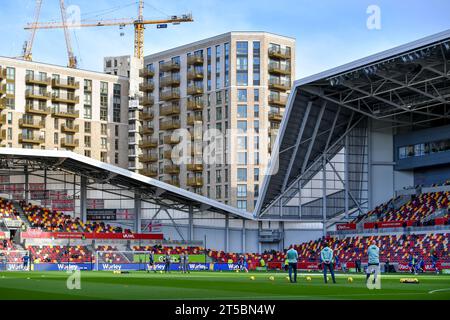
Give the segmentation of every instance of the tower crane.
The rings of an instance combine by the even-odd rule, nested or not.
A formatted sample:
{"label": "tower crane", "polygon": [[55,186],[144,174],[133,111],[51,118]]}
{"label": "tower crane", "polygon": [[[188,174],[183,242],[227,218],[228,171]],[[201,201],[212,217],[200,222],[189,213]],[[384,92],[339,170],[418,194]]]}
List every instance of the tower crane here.
{"label": "tower crane", "polygon": [[[63,29],[68,33],[69,28],[99,27],[116,26],[122,27],[129,25],[133,25],[135,30],[134,49],[134,58],[142,59],[144,55],[144,31],[146,25],[158,25],[158,27],[166,27],[168,23],[177,24],[194,21],[191,14],[174,15],[163,19],[149,20],[144,19],[144,0],[139,0],[138,16],[137,19],[122,19],[100,20],[96,21],[90,20],[83,20],[78,23],[67,24],[64,17],[62,22],[52,22],[40,23],[36,22],[27,24],[24,29],[34,31],[38,29]],[[71,51],[70,40],[70,35],[69,38],[69,44],[67,44],[68,37],[66,35],[66,41],[69,58],[69,66],[71,66],[71,56],[74,57]],[[74,66],[72,63],[72,67],[76,67],[76,62]],[[63,6],[63,0],[62,1],[61,11]]]}
{"label": "tower crane", "polygon": [[[25,43],[23,49],[23,59],[27,61],[31,61],[32,59],[32,49],[37,29],[33,28],[34,29],[30,29],[30,33],[29,38]],[[37,24],[39,20],[41,8],[42,6],[42,0],[36,0],[36,3],[34,15],[34,24]]]}

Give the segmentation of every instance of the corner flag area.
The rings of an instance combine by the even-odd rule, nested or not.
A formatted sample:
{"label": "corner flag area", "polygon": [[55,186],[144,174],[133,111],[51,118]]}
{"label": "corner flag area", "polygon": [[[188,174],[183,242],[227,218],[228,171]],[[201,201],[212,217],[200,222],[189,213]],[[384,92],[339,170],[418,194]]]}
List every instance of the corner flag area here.
{"label": "corner flag area", "polygon": [[297,284],[290,284],[285,273],[228,273],[196,272],[188,275],[175,272],[170,274],[135,272],[120,274],[109,272],[88,272],[80,272],[80,290],[70,290],[68,284],[72,274],[59,272],[32,272],[0,273],[0,299],[5,300],[25,299],[30,300],[95,300],[99,299],[106,300],[206,300],[215,299],[238,300],[342,300],[450,300],[450,275],[426,275],[412,276],[420,282],[406,284],[399,281],[406,275],[382,275],[381,290],[370,290],[366,287],[365,275],[345,274],[337,274],[337,284],[324,284],[323,275],[316,273],[301,273]]}

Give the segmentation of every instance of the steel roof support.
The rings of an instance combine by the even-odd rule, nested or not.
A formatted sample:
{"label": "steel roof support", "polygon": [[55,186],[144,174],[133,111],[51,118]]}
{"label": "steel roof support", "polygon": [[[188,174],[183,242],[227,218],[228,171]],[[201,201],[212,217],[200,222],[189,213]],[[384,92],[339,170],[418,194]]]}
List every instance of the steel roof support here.
{"label": "steel roof support", "polygon": [[282,187],[282,192],[284,192],[288,183],[289,177],[299,148],[303,135],[309,116],[313,102],[309,101],[302,122],[299,133],[297,137],[297,138],[294,150],[291,156],[288,168],[286,172],[286,173]]}
{"label": "steel roof support", "polygon": [[327,102],[328,101],[324,101],[319,112],[319,113],[312,136],[312,138],[309,144],[307,152],[304,159],[301,171],[302,175],[305,171],[311,154],[317,135],[318,131],[319,130],[323,115],[326,108]]}

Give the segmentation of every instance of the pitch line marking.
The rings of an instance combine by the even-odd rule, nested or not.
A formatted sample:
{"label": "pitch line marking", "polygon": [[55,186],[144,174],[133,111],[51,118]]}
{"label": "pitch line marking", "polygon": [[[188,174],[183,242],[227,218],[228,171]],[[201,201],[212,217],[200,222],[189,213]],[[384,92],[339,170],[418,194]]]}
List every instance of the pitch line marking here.
{"label": "pitch line marking", "polygon": [[441,292],[450,291],[450,288],[446,288],[444,289],[439,289],[430,291],[427,293],[432,294],[437,292]]}

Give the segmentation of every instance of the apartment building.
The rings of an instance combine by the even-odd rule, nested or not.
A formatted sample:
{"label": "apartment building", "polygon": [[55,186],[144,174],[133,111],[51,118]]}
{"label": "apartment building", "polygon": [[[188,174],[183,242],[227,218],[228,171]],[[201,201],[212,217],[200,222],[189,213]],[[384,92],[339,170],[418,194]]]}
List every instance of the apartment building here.
{"label": "apartment building", "polygon": [[[130,118],[130,137],[138,130],[140,140],[136,157],[134,146],[130,144],[129,169],[138,169],[140,173],[171,184],[249,211],[253,209],[283,114],[295,72],[295,39],[264,32],[231,32],[148,56],[144,58],[144,67],[139,74],[142,79],[139,89],[142,93],[139,107]],[[222,140],[224,152],[223,161],[212,163],[205,160],[206,143],[204,133],[213,128],[224,133]],[[177,135],[180,129],[188,130],[190,138],[188,152],[191,160],[181,163],[177,158],[180,143],[184,138]],[[239,133],[229,135],[230,130]]]}
{"label": "apartment building", "polygon": [[68,68],[64,67],[4,57],[0,57],[0,107],[1,113],[0,142],[2,147],[19,148],[35,148],[53,150],[68,150],[121,167],[128,168],[127,148],[128,126],[128,97],[129,83],[127,78],[95,72]]}

